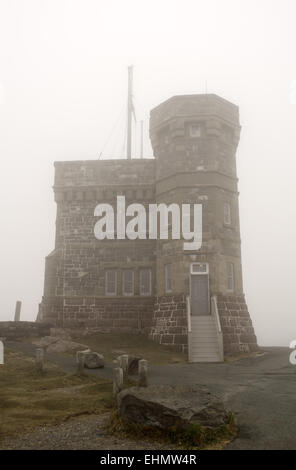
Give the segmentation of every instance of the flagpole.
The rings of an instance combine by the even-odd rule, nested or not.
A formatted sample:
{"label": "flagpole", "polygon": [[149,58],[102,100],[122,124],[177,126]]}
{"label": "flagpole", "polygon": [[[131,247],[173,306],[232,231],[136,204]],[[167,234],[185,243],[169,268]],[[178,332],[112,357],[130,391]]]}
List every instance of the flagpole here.
{"label": "flagpole", "polygon": [[133,66],[129,66],[128,69],[128,96],[127,117],[127,155],[126,153],[127,159],[131,159],[132,134],[132,111],[133,107],[132,100],[133,75]]}
{"label": "flagpole", "polygon": [[141,141],[140,154],[140,158],[143,158],[143,132],[144,122],[142,119],[140,123],[141,125]]}

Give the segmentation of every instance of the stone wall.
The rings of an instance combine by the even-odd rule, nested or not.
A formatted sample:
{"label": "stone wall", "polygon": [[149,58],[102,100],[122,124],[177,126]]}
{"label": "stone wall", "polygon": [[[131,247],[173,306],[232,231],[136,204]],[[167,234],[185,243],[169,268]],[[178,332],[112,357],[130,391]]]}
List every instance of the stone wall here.
{"label": "stone wall", "polygon": [[154,302],[154,298],[150,297],[115,298],[85,297],[70,297],[60,298],[60,302],[56,303],[56,298],[45,298],[42,303],[39,317],[42,321],[42,317],[50,319],[55,326],[64,327],[86,326],[91,327],[113,328],[118,330],[125,329],[142,330],[144,333],[149,331],[152,324],[152,314]]}
{"label": "stone wall", "polygon": [[16,340],[28,337],[39,337],[46,336],[50,335],[50,329],[51,325],[46,323],[23,321],[16,322],[12,321],[5,321],[0,323],[0,338],[10,340]]}
{"label": "stone wall", "polygon": [[233,355],[243,352],[251,352],[258,351],[257,339],[254,330],[248,309],[246,304],[244,295],[237,296],[233,295],[217,295],[217,305],[223,334],[224,352],[226,355],[235,354]]}
{"label": "stone wall", "polygon": [[161,344],[169,346],[174,349],[186,353],[188,349],[187,324],[186,303],[185,294],[180,294],[178,295],[169,295],[157,297],[155,302],[152,323],[152,327],[149,336],[149,338]]}

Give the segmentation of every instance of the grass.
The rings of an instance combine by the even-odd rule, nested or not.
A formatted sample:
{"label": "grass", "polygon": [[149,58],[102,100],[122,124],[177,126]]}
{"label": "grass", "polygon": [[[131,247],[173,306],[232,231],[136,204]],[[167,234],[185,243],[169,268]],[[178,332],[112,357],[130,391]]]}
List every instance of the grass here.
{"label": "grass", "polygon": [[97,333],[85,336],[74,335],[72,340],[86,345],[91,349],[99,353],[104,355],[105,361],[110,362],[115,359],[120,355],[125,353],[130,355],[141,356],[153,364],[168,364],[186,362],[186,355],[180,352],[173,351],[170,347],[156,343],[145,336],[141,334],[121,333],[117,333]]}
{"label": "grass", "polygon": [[111,416],[108,429],[111,434],[133,437],[135,439],[147,439],[158,442],[162,441],[166,444],[173,445],[175,449],[200,450],[221,450],[237,435],[237,427],[233,415],[229,413],[227,422],[216,429],[205,427],[198,423],[193,423],[184,428],[172,427],[166,430],[156,429],[155,427],[136,424],[130,422],[119,417],[116,409]]}
{"label": "grass", "polygon": [[47,363],[44,372],[38,373],[35,369],[34,360],[19,353],[5,350],[5,364],[0,366],[0,439],[16,435],[25,431],[29,431],[39,426],[58,424],[72,417],[87,414],[97,414],[109,410],[113,407],[112,390],[112,385],[110,381],[91,376],[79,376],[66,374],[53,364]]}

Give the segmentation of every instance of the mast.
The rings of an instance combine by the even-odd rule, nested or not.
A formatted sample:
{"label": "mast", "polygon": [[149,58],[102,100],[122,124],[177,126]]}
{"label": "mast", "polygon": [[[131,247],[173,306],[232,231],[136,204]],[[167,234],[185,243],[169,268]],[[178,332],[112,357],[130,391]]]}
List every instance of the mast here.
{"label": "mast", "polygon": [[133,76],[133,66],[129,66],[128,69],[128,91],[127,122],[127,159],[131,159],[131,154],[132,134],[132,117],[133,107],[132,98]]}
{"label": "mast", "polygon": [[143,158],[143,132],[144,122],[145,121],[141,120],[141,141],[140,154],[140,158]]}

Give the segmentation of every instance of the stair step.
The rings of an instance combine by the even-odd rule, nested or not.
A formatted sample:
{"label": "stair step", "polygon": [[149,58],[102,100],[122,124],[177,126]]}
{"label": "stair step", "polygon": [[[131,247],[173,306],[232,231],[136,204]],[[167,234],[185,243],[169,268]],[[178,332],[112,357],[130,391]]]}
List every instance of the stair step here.
{"label": "stair step", "polygon": [[199,327],[193,326],[191,329],[191,331],[196,332],[208,332],[217,333],[217,332],[216,328],[210,327]]}
{"label": "stair step", "polygon": [[190,355],[193,357],[218,357],[219,355],[219,353],[214,351],[212,352],[194,352]]}
{"label": "stair step", "polygon": [[212,363],[221,362],[221,359],[218,357],[213,357],[215,358],[210,357],[208,358],[193,358],[189,361],[193,363]]}
{"label": "stair step", "polygon": [[200,348],[194,348],[190,347],[190,353],[193,354],[200,354],[198,353],[203,354],[219,354],[219,350],[216,346],[216,348],[210,348],[206,349]]}
{"label": "stair step", "polygon": [[215,334],[211,332],[206,332],[208,333],[203,333],[195,334],[191,335],[191,339],[204,339],[202,338],[209,339],[217,339],[217,334]]}

